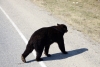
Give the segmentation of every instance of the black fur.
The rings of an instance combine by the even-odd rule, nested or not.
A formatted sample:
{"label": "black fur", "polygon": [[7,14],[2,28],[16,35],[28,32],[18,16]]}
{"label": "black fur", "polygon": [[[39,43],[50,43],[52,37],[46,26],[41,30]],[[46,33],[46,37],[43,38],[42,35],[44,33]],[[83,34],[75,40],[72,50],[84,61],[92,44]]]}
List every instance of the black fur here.
{"label": "black fur", "polygon": [[26,47],[26,49],[22,55],[22,59],[23,57],[22,61],[25,62],[26,62],[25,58],[33,51],[34,48],[36,51],[36,59],[37,61],[41,61],[42,60],[41,57],[43,50],[44,50],[46,56],[48,56],[48,57],[52,55],[48,54],[49,52],[49,48],[51,44],[55,42],[58,43],[59,49],[60,49],[62,53],[66,54],[67,52],[65,50],[64,41],[63,37],[64,33],[65,33],[69,30],[67,30],[67,26],[66,26],[63,24],[57,24],[57,26],[45,27],[38,30],[34,32],[34,33],[31,37]]}

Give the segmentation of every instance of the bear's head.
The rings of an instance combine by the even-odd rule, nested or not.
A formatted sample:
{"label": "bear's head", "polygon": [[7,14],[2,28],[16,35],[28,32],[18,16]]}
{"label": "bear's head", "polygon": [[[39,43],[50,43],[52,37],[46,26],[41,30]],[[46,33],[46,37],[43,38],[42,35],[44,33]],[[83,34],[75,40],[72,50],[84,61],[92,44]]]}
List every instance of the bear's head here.
{"label": "bear's head", "polygon": [[59,30],[60,31],[64,33],[68,32],[67,26],[63,24],[57,24],[57,26]]}

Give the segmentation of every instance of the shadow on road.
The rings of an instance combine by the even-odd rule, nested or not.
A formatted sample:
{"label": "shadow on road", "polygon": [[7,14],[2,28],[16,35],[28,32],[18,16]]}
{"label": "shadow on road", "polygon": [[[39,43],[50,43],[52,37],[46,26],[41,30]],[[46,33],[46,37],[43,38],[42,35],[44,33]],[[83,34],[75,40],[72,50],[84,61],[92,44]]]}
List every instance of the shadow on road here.
{"label": "shadow on road", "polygon": [[[67,58],[72,57],[76,55],[80,54],[86,51],[88,51],[88,49],[86,48],[79,48],[81,49],[77,49],[70,51],[68,51],[68,54],[56,53],[51,55],[51,57],[43,57],[43,61],[49,61],[54,60],[58,60]],[[29,61],[26,62],[29,63],[34,61],[36,60],[31,60]]]}
{"label": "shadow on road", "polygon": [[57,60],[68,58],[82,53],[86,51],[88,51],[88,49],[86,48],[79,48],[81,49],[71,50],[73,51],[68,51],[68,54],[64,54],[60,53],[52,54],[52,56],[50,57],[46,57],[42,58],[45,60],[44,61]]}

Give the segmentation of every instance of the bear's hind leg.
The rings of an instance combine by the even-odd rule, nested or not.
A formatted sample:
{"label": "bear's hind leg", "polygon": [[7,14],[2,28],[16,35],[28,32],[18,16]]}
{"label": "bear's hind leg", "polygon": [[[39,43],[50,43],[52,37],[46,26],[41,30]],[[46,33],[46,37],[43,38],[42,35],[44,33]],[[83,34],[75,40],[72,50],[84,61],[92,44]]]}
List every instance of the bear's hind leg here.
{"label": "bear's hind leg", "polygon": [[24,52],[21,57],[21,59],[25,64],[26,62],[25,58],[33,51],[34,47],[32,46],[27,46],[25,51]]}
{"label": "bear's hind leg", "polygon": [[44,54],[48,57],[52,56],[49,54],[48,55],[49,51],[50,45],[47,46],[45,46],[45,50]]}
{"label": "bear's hind leg", "polygon": [[42,46],[40,47],[35,47],[36,53],[36,61],[42,61],[43,59],[41,57],[44,47]]}
{"label": "bear's hind leg", "polygon": [[43,59],[41,57],[42,53],[38,52],[40,53],[37,52],[36,61],[42,61]]}

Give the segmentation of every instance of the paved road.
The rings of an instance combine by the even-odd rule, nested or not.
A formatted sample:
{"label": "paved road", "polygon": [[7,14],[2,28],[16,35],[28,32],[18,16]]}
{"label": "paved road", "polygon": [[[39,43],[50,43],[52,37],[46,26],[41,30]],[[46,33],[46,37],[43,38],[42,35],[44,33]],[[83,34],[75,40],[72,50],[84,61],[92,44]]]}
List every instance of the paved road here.
{"label": "paved road", "polygon": [[[91,42],[90,39],[83,35],[82,33],[75,30],[67,24],[66,23],[62,21],[57,18],[53,17],[50,13],[45,11],[45,10],[40,8],[35,5],[29,0],[0,0],[0,36],[0,67],[99,67],[100,65],[100,52],[99,48],[100,48],[99,44]],[[70,54],[65,55],[60,52],[56,43],[52,44],[51,48],[50,49],[50,54],[52,54],[52,56],[48,58],[43,54],[42,56],[44,60],[43,62],[38,62],[34,61],[35,58],[33,54],[34,52],[29,55],[26,59],[29,62],[27,63],[23,63],[20,58],[20,57],[24,50],[26,46],[27,40],[29,40],[30,37],[33,32],[38,29],[42,27],[54,25],[58,24],[56,23],[65,23],[68,27],[69,31],[68,33],[64,35],[66,51],[70,52],[68,53]],[[13,22],[14,24],[11,23]],[[17,27],[18,29],[15,28]],[[14,25],[15,23],[15,27]]]}

